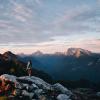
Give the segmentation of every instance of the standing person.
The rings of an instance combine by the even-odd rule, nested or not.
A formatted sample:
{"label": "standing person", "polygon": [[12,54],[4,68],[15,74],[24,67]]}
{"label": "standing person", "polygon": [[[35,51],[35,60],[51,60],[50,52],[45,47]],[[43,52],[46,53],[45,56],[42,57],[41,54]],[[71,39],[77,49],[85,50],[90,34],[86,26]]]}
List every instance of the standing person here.
{"label": "standing person", "polygon": [[32,60],[28,61],[27,66],[28,75],[31,76],[32,74],[32,62],[31,61]]}

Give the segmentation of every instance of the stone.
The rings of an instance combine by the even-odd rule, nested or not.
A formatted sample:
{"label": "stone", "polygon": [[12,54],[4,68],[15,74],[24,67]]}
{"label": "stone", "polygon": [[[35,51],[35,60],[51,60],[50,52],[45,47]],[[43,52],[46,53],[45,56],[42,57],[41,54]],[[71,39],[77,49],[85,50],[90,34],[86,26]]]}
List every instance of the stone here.
{"label": "stone", "polygon": [[15,84],[15,88],[18,89],[23,89],[24,87],[22,83],[16,82]]}
{"label": "stone", "polygon": [[57,96],[57,100],[72,100],[68,98],[70,97],[65,94],[60,94]]}
{"label": "stone", "polygon": [[15,89],[13,93],[14,96],[20,96],[21,94],[21,90],[19,89]]}
{"label": "stone", "polygon": [[26,79],[26,81],[30,81],[36,85],[40,88],[48,90],[49,90],[53,87],[51,85],[47,83],[43,80],[37,77],[33,76],[30,77],[28,76],[24,77],[21,77],[18,79],[22,80],[23,78],[24,82]]}
{"label": "stone", "polygon": [[15,83],[16,81],[17,83],[16,78],[16,76],[5,74],[4,74],[0,76],[0,79],[3,80],[8,81],[8,80]]}
{"label": "stone", "polygon": [[38,86],[33,83],[31,86],[33,86],[33,89],[39,89]]}
{"label": "stone", "polygon": [[18,100],[19,97],[19,99],[23,98],[21,99],[25,100],[23,99],[28,100],[57,100],[55,99],[60,100],[71,100],[69,99],[72,94],[72,92],[60,84],[59,83],[52,85],[37,77],[33,76],[29,77],[30,76],[18,77],[11,75],[5,74],[0,76],[1,81],[5,83],[6,81],[10,81],[9,84],[10,85],[12,86],[11,84],[13,83],[13,88],[11,89],[14,91],[10,91],[10,94],[12,94],[16,97],[14,98],[18,98],[15,100]]}
{"label": "stone", "polygon": [[70,96],[72,95],[72,92],[60,84],[58,83],[57,83],[53,85],[54,89],[59,91],[63,94],[66,94]]}
{"label": "stone", "polygon": [[37,89],[37,91],[36,89],[34,93],[38,95],[43,94],[44,93],[43,89]]}
{"label": "stone", "polygon": [[100,92],[97,92],[96,94],[99,98],[100,96]]}
{"label": "stone", "polygon": [[31,92],[39,88],[34,84],[31,85],[27,85],[26,87],[27,91]]}
{"label": "stone", "polygon": [[32,99],[34,95],[33,91],[32,93],[31,91],[30,93],[25,90],[22,91],[22,96],[25,96],[30,98],[30,100],[32,100]]}

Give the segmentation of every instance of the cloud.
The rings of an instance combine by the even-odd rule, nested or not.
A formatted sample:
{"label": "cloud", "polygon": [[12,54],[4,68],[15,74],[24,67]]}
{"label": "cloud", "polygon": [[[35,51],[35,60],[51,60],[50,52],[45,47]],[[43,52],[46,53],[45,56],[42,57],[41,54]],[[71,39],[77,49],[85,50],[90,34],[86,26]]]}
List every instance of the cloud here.
{"label": "cloud", "polygon": [[55,18],[53,23],[51,23],[54,28],[55,32],[57,30],[59,30],[59,32],[63,30],[63,33],[69,34],[73,34],[82,33],[87,31],[90,32],[94,31],[94,32],[99,29],[98,26],[100,26],[96,24],[98,21],[97,17],[100,17],[98,8],[92,6],[86,5],[81,5],[83,6],[79,6],[75,8],[69,10],[65,10],[65,11]]}
{"label": "cloud", "polygon": [[59,16],[61,17],[56,18],[55,22],[54,23],[54,24],[61,25],[66,22],[68,21],[68,22],[73,20],[73,19],[86,12],[90,10],[90,7],[89,7],[85,5],[81,6],[83,7],[78,6],[80,7],[73,8],[69,10],[66,10],[63,12],[64,13]]}
{"label": "cloud", "polygon": [[29,20],[33,17],[32,16],[33,11],[22,4],[20,4],[16,2],[10,2],[13,4],[12,15],[14,17],[18,20],[24,22],[27,20]]}
{"label": "cloud", "polygon": [[[74,46],[74,44],[75,42],[76,44],[75,46],[81,46],[81,43],[84,44],[82,43],[84,42],[79,43],[80,39],[81,38],[85,39],[95,37],[95,40],[98,36],[99,38],[100,26],[100,11],[98,7],[92,2],[87,3],[86,1],[81,1],[79,2],[76,0],[76,3],[70,2],[66,0],[57,0],[53,1],[45,0],[7,0],[6,2],[4,1],[0,1],[0,4],[3,5],[0,9],[0,44],[4,43],[5,44],[10,45],[10,47],[13,47],[15,43],[15,47],[19,47],[27,45],[26,46],[27,48],[28,44],[30,47],[35,45],[39,47],[46,46],[55,47],[55,45],[62,47],[62,46],[67,47]],[[80,37],[75,37],[73,36],[78,36]],[[79,35],[82,34],[83,34],[83,36]],[[96,44],[95,42],[94,46]]]}
{"label": "cloud", "polygon": [[95,39],[91,38],[93,39],[85,39],[78,41],[76,41],[70,44],[69,46],[71,47],[82,48],[87,50],[87,49],[94,52],[100,52],[100,41],[97,40],[99,39]]}
{"label": "cloud", "polygon": [[42,6],[43,3],[42,0],[35,0],[35,1],[38,5]]}
{"label": "cloud", "polygon": [[100,0],[96,0],[98,7],[100,4]]}

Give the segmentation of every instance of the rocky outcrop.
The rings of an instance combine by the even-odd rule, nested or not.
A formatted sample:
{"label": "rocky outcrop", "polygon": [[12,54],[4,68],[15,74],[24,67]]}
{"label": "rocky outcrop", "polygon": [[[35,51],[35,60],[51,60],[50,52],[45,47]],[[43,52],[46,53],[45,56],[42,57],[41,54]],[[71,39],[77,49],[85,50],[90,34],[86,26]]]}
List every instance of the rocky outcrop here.
{"label": "rocky outcrop", "polygon": [[[0,96],[5,96],[9,99],[6,100],[100,100],[100,92],[89,88],[79,88],[71,89],[70,87],[70,90],[61,85],[62,84],[57,83],[52,85],[46,82],[40,78],[34,76],[28,77],[30,76],[17,77],[12,75],[4,74],[0,76]],[[0,100],[2,100],[1,97]]]}
{"label": "rocky outcrop", "polygon": [[72,96],[72,92],[60,84],[59,83],[52,85],[48,83],[47,83],[43,80],[37,77],[33,76],[29,77],[30,76],[18,77],[12,75],[4,74],[5,75],[1,75],[0,77],[1,83],[0,81],[1,85],[0,83],[1,87],[0,89],[1,93],[0,94],[3,95],[7,95],[9,99],[10,98],[15,100],[17,99],[19,100],[25,98],[24,100],[71,100],[70,97]]}

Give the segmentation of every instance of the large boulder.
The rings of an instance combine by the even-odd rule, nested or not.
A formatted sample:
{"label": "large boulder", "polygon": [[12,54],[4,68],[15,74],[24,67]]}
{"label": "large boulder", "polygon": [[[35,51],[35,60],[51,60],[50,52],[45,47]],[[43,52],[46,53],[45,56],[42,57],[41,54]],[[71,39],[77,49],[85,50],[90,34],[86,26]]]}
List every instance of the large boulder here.
{"label": "large boulder", "polygon": [[70,97],[65,94],[60,94],[57,96],[57,100],[72,100],[68,98]]}
{"label": "large boulder", "polygon": [[100,96],[100,92],[97,92],[96,94],[99,98]]}
{"label": "large boulder", "polygon": [[70,96],[72,95],[72,92],[60,84],[58,83],[57,83],[53,85],[54,89],[59,91],[64,94],[66,94]]}
{"label": "large boulder", "polygon": [[23,77],[19,77],[19,79],[24,80],[25,82],[25,80],[29,82],[30,81],[35,84],[40,88],[49,90],[52,89],[52,86],[41,79],[37,77],[33,76],[29,77],[30,76],[27,76]]}
{"label": "large boulder", "polygon": [[27,97],[29,97],[30,100],[32,100],[32,99],[34,95],[34,93],[33,92],[29,92],[25,90],[22,91],[22,96]]}
{"label": "large boulder", "polygon": [[0,80],[10,81],[16,83],[17,82],[16,78],[18,77],[12,75],[4,74],[0,76]]}

